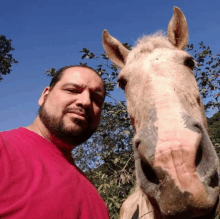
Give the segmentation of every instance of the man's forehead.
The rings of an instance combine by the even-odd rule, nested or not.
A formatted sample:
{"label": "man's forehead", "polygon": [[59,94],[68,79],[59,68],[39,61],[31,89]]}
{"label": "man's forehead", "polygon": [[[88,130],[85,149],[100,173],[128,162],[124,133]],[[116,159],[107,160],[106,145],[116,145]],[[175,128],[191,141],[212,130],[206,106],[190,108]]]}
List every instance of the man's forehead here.
{"label": "man's forehead", "polygon": [[102,90],[103,93],[104,91],[104,84],[102,80],[98,74],[93,70],[89,68],[77,66],[75,67],[71,67],[65,70],[60,80],[60,84],[61,86],[65,84],[71,83],[71,82],[76,84],[78,83],[81,85],[88,85],[95,86],[96,88],[100,87]]}
{"label": "man's forehead", "polygon": [[81,77],[83,73],[76,69],[68,69],[63,72],[63,77],[62,75],[61,81],[63,78],[63,81],[75,80],[79,80]]}
{"label": "man's forehead", "polygon": [[63,77],[61,78],[68,80],[80,80],[78,79],[90,80],[94,78],[96,80],[101,81],[101,79],[97,74],[96,72],[91,69],[84,67],[77,66],[75,67],[71,67],[67,69],[63,72]]}

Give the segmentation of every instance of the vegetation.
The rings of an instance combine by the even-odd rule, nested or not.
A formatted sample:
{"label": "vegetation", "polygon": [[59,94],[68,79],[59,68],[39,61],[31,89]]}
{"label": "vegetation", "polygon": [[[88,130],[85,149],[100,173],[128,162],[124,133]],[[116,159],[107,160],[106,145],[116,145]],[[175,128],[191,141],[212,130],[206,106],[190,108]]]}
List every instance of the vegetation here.
{"label": "vegetation", "polygon": [[[210,138],[215,148],[219,158],[220,158],[220,111],[217,112],[217,113],[212,116],[214,117],[208,118],[208,130]],[[219,214],[216,218],[216,219],[220,219],[220,212]]]}
{"label": "vegetation", "polygon": [[[125,101],[119,101],[113,98],[112,94],[116,87],[116,81],[119,71],[116,66],[110,63],[106,55],[103,54],[99,57],[84,47],[81,52],[83,59],[87,58],[89,66],[97,60],[97,70],[105,83],[107,92],[107,96],[111,98],[113,102],[105,102],[103,108],[101,123],[97,131],[90,140],[89,140],[81,147],[77,147],[73,153],[74,158],[78,166],[85,171],[88,177],[98,190],[106,203],[110,213],[110,218],[119,218],[119,211],[121,205],[128,195],[132,193],[135,185],[134,162],[132,148],[132,143],[133,131],[126,109]],[[220,71],[219,67],[220,61],[220,55],[214,56],[211,50],[200,42],[198,51],[194,49],[193,45],[188,45],[188,50],[197,62],[197,68],[195,68],[195,74],[202,97],[205,102],[206,111],[213,109],[219,111],[220,107],[219,99],[220,95]],[[209,132],[213,143],[220,156],[220,112],[218,112],[209,120]],[[54,74],[55,69],[51,69],[46,72],[50,77]],[[128,48],[131,47],[127,44],[123,44]],[[79,63],[82,65],[87,65],[87,63]]]}
{"label": "vegetation", "polygon": [[208,129],[210,138],[213,144],[214,145],[219,158],[220,158],[220,111],[217,112],[217,113],[212,116],[214,117],[209,118],[208,121]]}
{"label": "vegetation", "polygon": [[205,102],[205,105],[206,111],[216,108],[214,109],[220,110],[220,101],[219,103],[220,95],[220,56],[218,53],[215,57],[212,53],[211,49],[207,46],[205,46],[202,41],[200,44],[199,42],[199,51],[195,50],[193,45],[188,45],[188,49],[187,50],[191,53],[195,60],[197,64],[197,66],[194,71],[197,82],[199,87],[200,93],[203,99],[203,102]]}
{"label": "vegetation", "polygon": [[19,62],[15,60],[10,52],[14,50],[14,49],[11,44],[12,39],[7,39],[4,35],[0,35],[0,82],[3,79],[2,76],[3,75],[9,74],[12,70],[11,68],[13,63],[17,63]]}

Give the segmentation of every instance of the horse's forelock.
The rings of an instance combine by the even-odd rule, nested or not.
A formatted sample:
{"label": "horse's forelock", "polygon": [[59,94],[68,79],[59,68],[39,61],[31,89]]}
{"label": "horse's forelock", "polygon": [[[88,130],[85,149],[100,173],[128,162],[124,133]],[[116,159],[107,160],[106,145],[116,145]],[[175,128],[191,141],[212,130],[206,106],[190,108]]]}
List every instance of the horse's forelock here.
{"label": "horse's forelock", "polygon": [[169,41],[167,37],[163,31],[159,31],[151,35],[144,35],[138,39],[136,43],[131,52],[127,58],[127,64],[138,60],[142,55],[146,56],[146,54],[150,53],[157,48],[163,48],[176,49],[176,47]]}

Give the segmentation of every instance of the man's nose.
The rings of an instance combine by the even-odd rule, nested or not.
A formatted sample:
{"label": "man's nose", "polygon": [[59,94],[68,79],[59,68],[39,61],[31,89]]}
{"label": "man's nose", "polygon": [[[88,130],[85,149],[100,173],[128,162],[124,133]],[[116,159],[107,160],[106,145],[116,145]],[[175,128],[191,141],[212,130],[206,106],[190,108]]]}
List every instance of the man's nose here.
{"label": "man's nose", "polygon": [[84,90],[78,97],[77,104],[81,105],[86,108],[87,106],[88,108],[91,104],[91,100],[90,93],[88,91]]}

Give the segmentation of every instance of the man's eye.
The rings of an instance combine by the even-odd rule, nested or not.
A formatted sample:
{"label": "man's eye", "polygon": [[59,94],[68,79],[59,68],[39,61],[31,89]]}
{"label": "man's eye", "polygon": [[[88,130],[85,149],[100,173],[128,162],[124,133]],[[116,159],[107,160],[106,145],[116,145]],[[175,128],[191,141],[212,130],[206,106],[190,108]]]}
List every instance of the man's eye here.
{"label": "man's eye", "polygon": [[68,92],[73,93],[78,93],[80,92],[76,89],[67,89]]}

